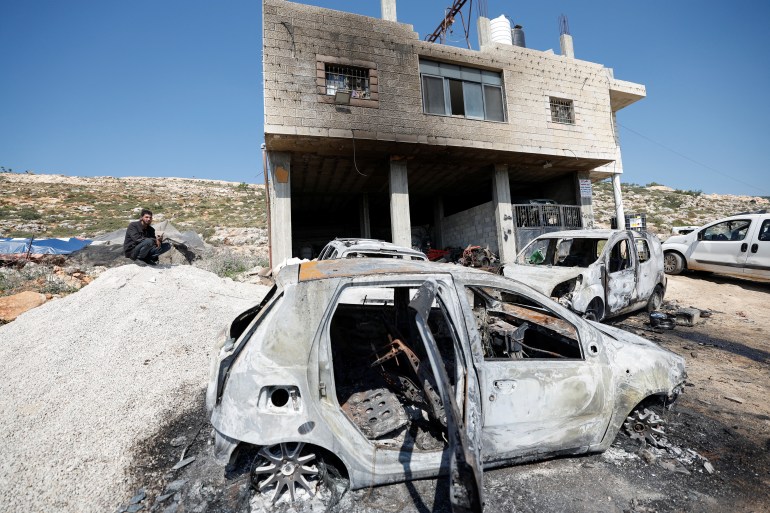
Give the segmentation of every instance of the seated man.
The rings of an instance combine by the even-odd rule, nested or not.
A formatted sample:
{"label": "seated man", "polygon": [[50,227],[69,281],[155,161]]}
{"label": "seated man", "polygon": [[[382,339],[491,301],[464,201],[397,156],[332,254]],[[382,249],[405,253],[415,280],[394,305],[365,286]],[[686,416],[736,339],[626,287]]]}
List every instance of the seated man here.
{"label": "seated man", "polygon": [[138,260],[143,261],[151,265],[157,265],[159,255],[168,251],[172,246],[168,243],[162,243],[162,236],[155,236],[155,232],[151,225],[153,213],[149,210],[143,209],[140,215],[140,220],[129,223],[124,241],[124,255],[132,260]]}

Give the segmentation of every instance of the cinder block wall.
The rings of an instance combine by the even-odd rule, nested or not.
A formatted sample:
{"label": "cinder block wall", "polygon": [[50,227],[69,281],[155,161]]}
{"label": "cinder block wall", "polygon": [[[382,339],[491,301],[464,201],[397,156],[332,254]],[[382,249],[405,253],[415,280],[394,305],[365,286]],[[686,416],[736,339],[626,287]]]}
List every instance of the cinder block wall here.
{"label": "cinder block wall", "polygon": [[465,247],[469,244],[484,246],[488,246],[493,252],[498,253],[498,247],[494,214],[494,202],[488,202],[443,218],[442,230],[445,247]]}
{"label": "cinder block wall", "polygon": [[[578,157],[618,160],[610,103],[610,86],[615,83],[610,70],[599,64],[564,57],[536,50],[496,44],[475,51],[420,41],[410,25],[279,0],[263,0],[265,134],[301,135],[350,138],[355,130],[355,138],[425,143],[564,156],[565,148]],[[502,72],[507,116],[505,123],[423,114],[418,63],[420,57]],[[378,108],[351,106],[341,113],[335,105],[319,101],[317,86],[317,59],[318,55],[372,62],[376,67]],[[572,99],[577,123],[568,125],[551,122],[549,96]],[[617,164],[613,172],[622,171]],[[637,86],[643,95],[644,86]]]}

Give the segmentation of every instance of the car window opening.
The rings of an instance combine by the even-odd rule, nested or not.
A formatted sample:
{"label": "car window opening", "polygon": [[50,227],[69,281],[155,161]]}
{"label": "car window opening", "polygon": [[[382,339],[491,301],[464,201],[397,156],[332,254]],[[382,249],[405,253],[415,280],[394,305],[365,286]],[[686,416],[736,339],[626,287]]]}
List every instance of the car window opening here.
{"label": "car window opening", "polygon": [[[446,446],[446,419],[443,406],[423,343],[416,329],[414,311],[408,308],[409,302],[417,291],[417,287],[362,287],[348,287],[340,297],[331,321],[330,338],[337,400],[346,416],[371,440],[377,440],[379,446],[420,451],[443,450]],[[442,356],[453,390],[458,382],[456,352],[459,342],[440,303],[435,301],[428,320],[429,327]]]}
{"label": "car window opening", "polygon": [[607,239],[589,238],[541,238],[533,241],[522,253],[519,257],[517,263],[521,264],[555,266],[562,267],[587,267],[594,263],[600,256]]}
{"label": "car window opening", "polygon": [[469,296],[481,338],[485,359],[503,359],[512,360],[554,358],[565,359],[581,359],[582,357],[577,331],[574,326],[526,297],[510,292],[488,287],[469,287]]}

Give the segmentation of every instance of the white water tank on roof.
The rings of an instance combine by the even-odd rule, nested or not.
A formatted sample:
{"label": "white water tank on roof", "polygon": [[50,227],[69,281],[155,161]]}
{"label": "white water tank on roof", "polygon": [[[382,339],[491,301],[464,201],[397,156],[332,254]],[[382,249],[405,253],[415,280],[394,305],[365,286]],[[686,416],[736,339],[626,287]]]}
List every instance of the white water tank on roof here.
{"label": "white water tank on roof", "polygon": [[490,21],[490,25],[491,41],[497,43],[512,45],[511,22],[503,15],[502,15]]}

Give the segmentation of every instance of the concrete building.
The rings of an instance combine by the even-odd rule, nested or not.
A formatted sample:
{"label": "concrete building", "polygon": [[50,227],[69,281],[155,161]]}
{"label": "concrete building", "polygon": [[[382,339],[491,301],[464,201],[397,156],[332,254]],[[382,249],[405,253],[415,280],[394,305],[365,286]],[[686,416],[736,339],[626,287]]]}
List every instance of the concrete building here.
{"label": "concrete building", "polygon": [[[591,183],[611,176],[615,185],[618,219],[624,220],[619,183],[622,165],[615,112],[645,96],[645,86],[615,79],[611,68],[574,58],[570,35],[562,35],[562,55],[491,41],[488,19],[478,18],[480,51],[421,41],[411,25],[396,22],[396,0],[382,0],[383,20],[280,0],[263,0],[263,51],[266,175],[268,179],[271,262],[273,266],[311,246],[317,250],[335,236],[376,237],[409,247],[414,233],[427,233],[433,247],[487,245],[506,262],[513,260],[518,246],[546,229],[592,227]],[[549,198],[558,205],[529,205],[528,198]]]}

